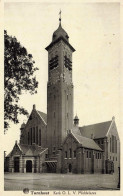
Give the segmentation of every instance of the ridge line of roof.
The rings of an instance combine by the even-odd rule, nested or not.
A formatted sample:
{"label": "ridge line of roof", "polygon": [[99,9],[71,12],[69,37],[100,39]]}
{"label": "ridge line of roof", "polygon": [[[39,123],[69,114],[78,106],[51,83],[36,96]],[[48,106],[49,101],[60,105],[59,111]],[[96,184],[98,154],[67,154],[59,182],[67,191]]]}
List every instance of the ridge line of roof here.
{"label": "ridge line of roof", "polygon": [[112,122],[112,120],[108,120],[110,121],[106,121],[98,123],[86,125],[79,127],[80,128],[89,126],[101,124],[109,122]]}
{"label": "ridge line of roof", "polygon": [[[73,133],[73,135],[77,140],[80,144],[80,141],[76,138],[76,134],[78,137],[87,138],[85,139],[90,140],[94,142],[95,144],[99,149],[99,150],[103,151],[100,147],[93,139],[80,135],[79,135],[75,133]],[[86,146],[82,144],[83,147],[87,148],[92,149],[92,148]],[[72,133],[72,132],[71,131],[71,133]],[[97,150],[97,149],[96,148],[96,150]]]}

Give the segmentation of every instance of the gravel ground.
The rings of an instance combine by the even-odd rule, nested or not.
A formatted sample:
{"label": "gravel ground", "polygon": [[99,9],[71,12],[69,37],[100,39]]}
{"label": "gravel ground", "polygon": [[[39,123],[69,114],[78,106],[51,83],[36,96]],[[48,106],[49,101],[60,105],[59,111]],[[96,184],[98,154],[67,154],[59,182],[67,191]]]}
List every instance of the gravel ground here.
{"label": "gravel ground", "polygon": [[81,174],[52,174],[44,173],[46,174],[26,173],[27,174],[21,173],[5,173],[4,178],[4,189],[5,191],[14,190],[12,191],[18,190],[22,191],[24,188],[28,188],[30,190],[117,190],[118,178],[118,176],[114,174],[113,175],[105,174],[85,174],[87,175]]}

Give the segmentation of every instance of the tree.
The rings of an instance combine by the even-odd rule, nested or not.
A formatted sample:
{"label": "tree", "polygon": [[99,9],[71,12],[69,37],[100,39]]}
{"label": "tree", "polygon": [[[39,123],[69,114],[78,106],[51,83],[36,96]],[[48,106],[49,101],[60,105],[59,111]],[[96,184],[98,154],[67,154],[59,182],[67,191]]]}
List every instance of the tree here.
{"label": "tree", "polygon": [[4,30],[4,49],[5,47],[4,56],[4,125],[5,131],[8,130],[10,121],[14,122],[15,123],[19,123],[18,115],[20,114],[27,115],[29,115],[28,114],[27,110],[20,106],[19,106],[18,102],[23,91],[27,91],[32,94],[37,93],[38,82],[36,81],[36,77],[34,76],[34,72],[39,69],[36,67],[34,67],[34,63],[35,63],[31,54],[28,54],[26,48],[25,48],[18,42],[16,38],[8,35],[6,30],[5,32]]}

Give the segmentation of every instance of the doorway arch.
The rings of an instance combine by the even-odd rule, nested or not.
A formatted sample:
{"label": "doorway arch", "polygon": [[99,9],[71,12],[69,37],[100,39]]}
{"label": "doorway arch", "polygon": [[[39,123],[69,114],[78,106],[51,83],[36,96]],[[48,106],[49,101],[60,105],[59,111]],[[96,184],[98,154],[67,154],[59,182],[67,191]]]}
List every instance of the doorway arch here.
{"label": "doorway arch", "polygon": [[14,172],[19,172],[19,157],[15,157],[14,160]]}
{"label": "doorway arch", "polygon": [[27,160],[26,163],[26,172],[28,172],[32,173],[32,161],[31,160]]}
{"label": "doorway arch", "polygon": [[72,172],[72,164],[69,164],[68,167],[69,174],[70,173]]}

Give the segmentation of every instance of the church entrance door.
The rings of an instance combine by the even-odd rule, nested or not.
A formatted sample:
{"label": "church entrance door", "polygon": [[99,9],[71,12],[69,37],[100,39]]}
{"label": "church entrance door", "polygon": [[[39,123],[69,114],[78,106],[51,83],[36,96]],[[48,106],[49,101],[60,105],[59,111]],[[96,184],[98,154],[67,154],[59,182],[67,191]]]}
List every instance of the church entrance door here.
{"label": "church entrance door", "polygon": [[68,169],[69,173],[73,172],[72,171],[72,166],[73,165],[69,164]]}
{"label": "church entrance door", "polygon": [[14,172],[19,172],[19,157],[15,157],[14,160]]}
{"label": "church entrance door", "polygon": [[26,172],[28,172],[32,173],[32,161],[31,160],[27,160],[26,163]]}

